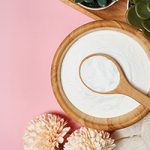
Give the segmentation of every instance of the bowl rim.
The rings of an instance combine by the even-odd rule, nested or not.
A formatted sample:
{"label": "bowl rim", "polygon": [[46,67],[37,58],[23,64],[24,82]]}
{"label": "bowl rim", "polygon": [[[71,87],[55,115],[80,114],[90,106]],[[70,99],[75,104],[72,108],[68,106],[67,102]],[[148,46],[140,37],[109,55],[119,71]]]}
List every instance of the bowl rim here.
{"label": "bowl rim", "polygon": [[100,29],[109,29],[122,32],[127,34],[133,38],[138,42],[139,42],[147,54],[150,60],[150,48],[149,41],[143,36],[142,32],[139,31],[126,23],[115,21],[100,20],[98,21],[94,21],[81,26],[80,27],[76,29],[67,36],[60,45],[56,52],[52,63],[51,70],[51,82],[53,90],[53,91],[58,102],[62,108],[70,117],[83,125],[88,127],[93,128],[100,130],[115,131],[113,130],[124,128],[129,126],[135,123],[144,117],[149,111],[148,109],[141,105],[136,108],[132,111],[126,114],[116,117],[111,118],[107,118],[93,117],[82,112],[72,104],[66,96],[61,84],[61,80],[60,76],[61,66],[63,60],[69,48],[77,39],[86,34],[93,31]]}

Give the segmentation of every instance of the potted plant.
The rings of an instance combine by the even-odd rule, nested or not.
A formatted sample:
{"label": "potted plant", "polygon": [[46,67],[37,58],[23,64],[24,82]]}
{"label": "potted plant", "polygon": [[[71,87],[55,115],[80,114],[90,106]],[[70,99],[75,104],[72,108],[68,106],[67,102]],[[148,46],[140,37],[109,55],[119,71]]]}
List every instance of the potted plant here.
{"label": "potted plant", "polygon": [[130,0],[128,4],[128,9],[126,14],[127,22],[130,24],[143,31],[144,35],[149,38],[150,38],[150,0]]}
{"label": "potted plant", "polygon": [[107,8],[114,4],[114,3],[118,1],[119,0],[74,0],[75,3],[80,3],[78,4],[87,9],[95,10],[99,10]]}

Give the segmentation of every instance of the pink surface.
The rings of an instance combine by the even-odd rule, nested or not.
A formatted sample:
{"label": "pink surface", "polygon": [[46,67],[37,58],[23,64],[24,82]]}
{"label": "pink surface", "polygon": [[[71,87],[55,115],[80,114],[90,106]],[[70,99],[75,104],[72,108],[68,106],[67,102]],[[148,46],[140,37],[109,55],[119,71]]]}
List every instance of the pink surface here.
{"label": "pink surface", "polygon": [[69,7],[64,4],[58,0],[1,0],[0,7],[0,150],[23,150],[22,139],[23,134],[28,122],[37,115],[45,112],[52,111],[62,111],[57,102],[53,94],[52,89],[50,83],[50,65],[55,52],[57,48],[66,35],[79,26],[83,24],[92,20],[84,15]]}

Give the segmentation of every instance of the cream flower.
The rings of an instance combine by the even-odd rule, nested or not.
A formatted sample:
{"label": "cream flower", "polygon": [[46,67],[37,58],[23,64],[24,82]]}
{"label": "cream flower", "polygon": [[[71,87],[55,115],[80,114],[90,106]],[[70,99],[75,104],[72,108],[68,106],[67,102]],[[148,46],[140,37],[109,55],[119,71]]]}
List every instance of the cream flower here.
{"label": "cream flower", "polygon": [[24,140],[24,149],[27,150],[55,150],[59,149],[59,145],[63,143],[64,141],[64,137],[70,129],[70,127],[66,127],[67,123],[64,120],[64,119],[52,114],[46,114],[44,115],[38,116],[36,119],[31,121],[28,126],[25,133],[23,138]]}
{"label": "cream flower", "polygon": [[114,140],[110,138],[110,134],[107,132],[101,131],[99,132],[96,130],[83,127],[77,130],[68,137],[68,141],[64,146],[64,150],[111,150],[115,147]]}

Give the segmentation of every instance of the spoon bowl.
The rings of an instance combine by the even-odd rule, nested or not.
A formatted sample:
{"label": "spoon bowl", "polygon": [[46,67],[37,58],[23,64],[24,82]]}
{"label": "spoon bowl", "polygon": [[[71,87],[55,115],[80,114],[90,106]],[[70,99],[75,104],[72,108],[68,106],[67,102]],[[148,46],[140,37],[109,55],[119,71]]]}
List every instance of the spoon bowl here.
{"label": "spoon bowl", "polygon": [[[118,62],[112,57],[110,55],[99,53],[95,54],[93,54],[88,56],[83,59],[80,65],[79,70],[79,76],[83,84],[90,90],[96,93],[103,94],[123,94],[128,96],[132,98],[143,105],[149,109],[150,109],[150,98],[146,95],[134,87],[128,80],[122,68]],[[116,67],[118,72],[119,72],[120,78],[119,84],[112,90],[108,91],[101,91],[95,90],[95,89],[90,87],[84,80],[81,73],[82,67],[85,61],[90,58],[94,57],[97,56],[103,57],[111,61]]]}

